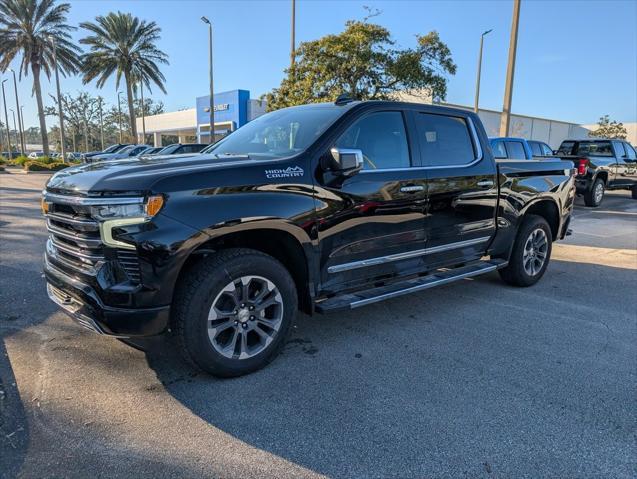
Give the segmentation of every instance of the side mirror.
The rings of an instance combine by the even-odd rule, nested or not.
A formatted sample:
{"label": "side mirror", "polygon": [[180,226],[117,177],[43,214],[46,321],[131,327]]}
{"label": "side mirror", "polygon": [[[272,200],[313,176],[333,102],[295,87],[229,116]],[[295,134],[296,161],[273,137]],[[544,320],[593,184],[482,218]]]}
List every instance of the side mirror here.
{"label": "side mirror", "polygon": [[361,150],[357,149],[346,149],[334,147],[329,151],[335,163],[335,167],[334,170],[344,176],[351,176],[359,172],[363,166],[363,154]]}

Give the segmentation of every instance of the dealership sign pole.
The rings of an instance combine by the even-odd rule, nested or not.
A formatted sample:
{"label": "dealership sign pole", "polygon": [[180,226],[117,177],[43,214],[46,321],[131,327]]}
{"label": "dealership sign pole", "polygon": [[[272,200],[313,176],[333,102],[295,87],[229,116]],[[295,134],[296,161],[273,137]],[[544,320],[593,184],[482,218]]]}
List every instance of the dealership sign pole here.
{"label": "dealership sign pole", "polygon": [[8,148],[9,160],[13,159],[12,158],[12,152],[10,134],[10,127],[9,125],[7,109],[5,92],[4,87],[4,83],[8,80],[6,79],[1,82],[3,102],[4,108],[5,120],[6,132],[7,136]]}

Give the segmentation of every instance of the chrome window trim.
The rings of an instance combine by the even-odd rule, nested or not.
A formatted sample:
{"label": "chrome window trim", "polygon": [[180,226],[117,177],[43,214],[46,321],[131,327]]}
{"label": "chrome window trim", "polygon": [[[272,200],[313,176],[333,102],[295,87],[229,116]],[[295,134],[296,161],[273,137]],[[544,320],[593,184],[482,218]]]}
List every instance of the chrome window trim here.
{"label": "chrome window trim", "polygon": [[[428,170],[451,169],[466,168],[474,166],[484,158],[484,153],[477,134],[473,120],[469,117],[461,117],[466,120],[469,127],[470,134],[474,148],[475,159],[470,163],[459,165],[448,165],[426,166],[418,166],[395,168],[391,168],[368,170],[361,170],[358,174],[363,174],[383,172],[394,172],[409,171]],[[444,115],[448,117],[453,115]]]}
{"label": "chrome window trim", "polygon": [[115,205],[144,204],[144,197],[82,197],[56,194],[44,191],[43,193],[45,202],[47,202],[70,205],[83,206]]}
{"label": "chrome window trim", "polygon": [[393,262],[425,255],[437,253],[479,244],[487,242],[492,237],[488,236],[441,245],[433,247],[415,250],[407,252],[383,256],[362,260],[330,266],[327,270],[328,273],[335,273]]}

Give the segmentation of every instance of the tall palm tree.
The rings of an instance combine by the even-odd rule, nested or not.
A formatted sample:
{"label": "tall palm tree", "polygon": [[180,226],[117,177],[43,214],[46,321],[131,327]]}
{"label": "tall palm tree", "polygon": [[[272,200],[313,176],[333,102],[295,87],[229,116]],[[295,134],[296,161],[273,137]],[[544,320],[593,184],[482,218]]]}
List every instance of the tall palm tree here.
{"label": "tall palm tree", "polygon": [[168,64],[167,55],[156,47],[155,43],[160,37],[161,29],[153,22],[147,22],[128,14],[111,12],[107,16],[97,16],[94,23],[85,21],[79,25],[93,34],[80,40],[80,43],[90,46],[90,51],[85,55],[82,68],[84,84],[96,79],[98,88],[102,88],[111,75],[116,74],[116,88],[118,88],[123,74],[125,80],[132,137],[137,138],[133,97],[133,85],[140,77],[149,86],[151,82],[155,84],[165,93],[165,77],[161,72],[158,64]]}
{"label": "tall palm tree", "polygon": [[66,3],[56,4],[55,0],[0,0],[0,71],[6,71],[16,56],[22,55],[18,74],[28,76],[29,68],[33,75],[33,90],[36,96],[43,149],[46,156],[49,152],[48,137],[39,74],[43,71],[49,79],[54,68],[53,55],[53,44],[55,43],[59,70],[63,75],[76,73],[80,67],[79,47],[72,43],[69,31],[76,29],[66,23],[70,5]]}

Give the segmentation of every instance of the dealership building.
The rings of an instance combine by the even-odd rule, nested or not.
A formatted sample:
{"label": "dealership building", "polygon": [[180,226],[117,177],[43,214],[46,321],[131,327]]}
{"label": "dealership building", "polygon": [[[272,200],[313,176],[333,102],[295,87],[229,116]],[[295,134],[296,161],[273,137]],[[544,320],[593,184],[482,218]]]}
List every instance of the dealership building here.
{"label": "dealership building", "polygon": [[[145,117],[145,130],[147,135],[152,135],[154,146],[161,146],[173,142],[185,143],[189,142],[210,143],[210,121],[209,96],[196,97],[193,108]],[[214,131],[217,136],[233,131],[266,112],[266,101],[251,99],[249,90],[233,90],[214,94]],[[589,130],[596,125],[581,125],[569,122],[517,114],[512,114],[510,122],[510,136],[543,141],[556,150],[565,138],[587,138]],[[480,109],[479,114],[488,136],[499,136],[501,111]],[[404,94],[399,95],[400,100],[422,103],[432,103],[427,97]],[[636,144],[637,140],[633,125],[627,125],[629,132],[628,141]],[[447,103],[439,103],[444,106],[449,106],[472,111],[472,107]],[[142,119],[137,117],[137,131],[142,133]]]}

